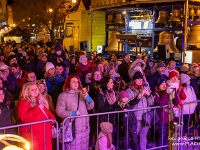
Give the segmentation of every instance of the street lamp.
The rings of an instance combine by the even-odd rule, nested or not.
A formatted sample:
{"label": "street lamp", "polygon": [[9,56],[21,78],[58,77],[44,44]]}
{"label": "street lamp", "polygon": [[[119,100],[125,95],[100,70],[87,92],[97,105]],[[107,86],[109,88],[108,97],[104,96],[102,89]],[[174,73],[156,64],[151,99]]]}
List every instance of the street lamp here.
{"label": "street lamp", "polygon": [[68,1],[65,3],[64,4],[67,11],[68,13],[72,8],[73,10],[73,8],[76,4],[77,1],[75,0],[72,0]]}
{"label": "street lamp", "polygon": [[52,10],[54,9],[50,8],[48,10],[50,13],[54,11]]}

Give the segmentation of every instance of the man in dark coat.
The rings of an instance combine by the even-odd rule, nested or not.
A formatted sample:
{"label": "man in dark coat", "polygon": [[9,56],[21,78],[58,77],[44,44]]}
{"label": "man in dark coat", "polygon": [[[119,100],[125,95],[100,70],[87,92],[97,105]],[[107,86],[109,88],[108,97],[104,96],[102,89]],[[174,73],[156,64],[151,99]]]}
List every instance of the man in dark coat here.
{"label": "man in dark coat", "polygon": [[165,78],[163,79],[168,80],[168,78],[165,74],[165,67],[166,67],[164,63],[163,62],[159,62],[156,67],[157,69],[157,70],[153,76],[149,79],[149,85],[152,92],[154,92],[155,87],[158,79],[161,78]]}
{"label": "man in dark coat", "polygon": [[130,62],[130,55],[127,53],[125,53],[123,57],[124,59],[122,63],[120,64],[118,68],[118,72],[122,78],[126,83],[129,83],[131,80],[129,76],[128,71],[130,67],[131,63]]}

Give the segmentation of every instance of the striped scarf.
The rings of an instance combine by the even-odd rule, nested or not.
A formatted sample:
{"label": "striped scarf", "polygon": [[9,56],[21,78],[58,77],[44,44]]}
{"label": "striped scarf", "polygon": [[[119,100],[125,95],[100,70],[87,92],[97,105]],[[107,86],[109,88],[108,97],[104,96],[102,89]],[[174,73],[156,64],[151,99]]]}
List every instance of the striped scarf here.
{"label": "striped scarf", "polygon": [[21,69],[19,69],[18,73],[14,75],[17,80],[20,80],[22,76],[22,72],[23,73]]}

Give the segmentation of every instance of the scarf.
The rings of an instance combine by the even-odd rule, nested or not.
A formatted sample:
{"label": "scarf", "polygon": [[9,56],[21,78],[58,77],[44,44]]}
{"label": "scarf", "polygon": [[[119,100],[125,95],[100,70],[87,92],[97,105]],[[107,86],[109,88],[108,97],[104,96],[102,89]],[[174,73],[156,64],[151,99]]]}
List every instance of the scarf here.
{"label": "scarf", "polygon": [[143,85],[138,85],[135,83],[133,83],[131,87],[133,87],[138,90],[139,90],[145,85],[141,84]]}
{"label": "scarf", "polygon": [[19,69],[18,73],[14,75],[17,80],[20,80],[22,76],[22,72],[23,73],[21,69]]}
{"label": "scarf", "polygon": [[100,87],[99,89],[101,94],[106,97],[107,100],[110,105],[112,105],[116,102],[116,98],[114,90],[106,90],[104,93],[103,91]]}

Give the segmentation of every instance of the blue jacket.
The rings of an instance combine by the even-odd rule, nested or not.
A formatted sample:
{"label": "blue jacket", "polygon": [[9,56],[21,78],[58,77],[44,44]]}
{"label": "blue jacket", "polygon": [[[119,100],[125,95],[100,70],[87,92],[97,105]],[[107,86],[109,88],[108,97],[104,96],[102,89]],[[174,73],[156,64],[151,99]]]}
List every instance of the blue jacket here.
{"label": "blue jacket", "polygon": [[168,77],[164,74],[161,76],[158,72],[157,70],[154,75],[149,79],[149,85],[152,92],[154,92],[156,84],[157,84],[157,80],[160,78],[165,78],[163,79],[168,80]]}
{"label": "blue jacket", "polygon": [[62,86],[62,85],[65,79],[63,78],[65,77],[60,76],[60,77],[57,75],[53,78],[46,77],[45,79],[47,88],[49,93],[54,92],[52,91],[57,90],[63,87]]}
{"label": "blue jacket", "polygon": [[[66,58],[64,54],[58,55],[55,53],[52,58],[52,62],[55,66],[60,65],[64,66],[65,67],[69,66],[69,62]],[[58,61],[57,63],[57,58],[62,58],[63,60],[63,61],[59,63]]]}

